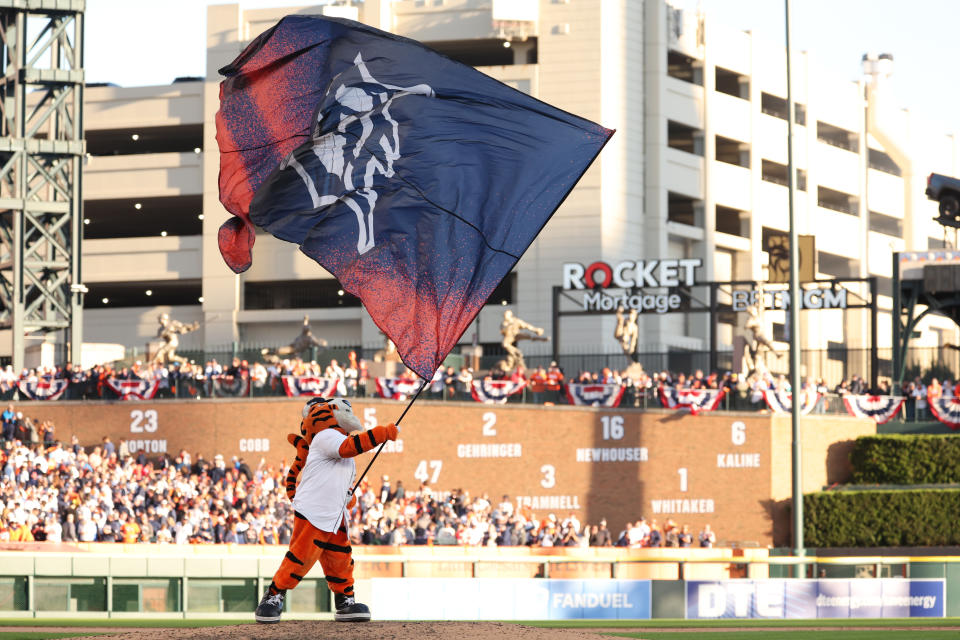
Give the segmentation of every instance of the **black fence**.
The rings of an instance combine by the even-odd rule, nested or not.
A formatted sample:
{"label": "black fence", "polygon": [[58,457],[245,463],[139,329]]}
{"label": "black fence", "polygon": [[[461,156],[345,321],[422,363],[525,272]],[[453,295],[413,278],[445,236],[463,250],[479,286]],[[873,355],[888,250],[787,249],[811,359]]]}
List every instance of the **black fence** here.
{"label": "black fence", "polygon": [[[825,349],[807,349],[801,351],[801,377],[815,381],[821,378],[831,389],[844,380],[849,380],[856,375],[869,382],[871,378],[869,348],[832,347]],[[913,347],[907,351],[905,380],[920,377],[956,380],[960,373],[960,350],[950,347]],[[648,373],[666,371],[689,374],[697,371],[710,372],[710,351],[669,350],[637,353],[636,359]],[[621,351],[605,353],[584,348],[582,352],[563,353],[556,360],[569,379],[585,371],[600,373],[605,367],[617,372],[625,369],[631,362]],[[202,365],[213,360],[225,366],[235,358],[255,362],[266,362],[266,354],[275,350],[278,345],[236,343],[211,349],[178,351],[179,355],[196,364]],[[323,368],[332,360],[337,360],[343,367],[352,351],[357,358],[372,361],[379,348],[356,345],[332,345],[311,349],[301,355],[306,362],[315,361]],[[456,367],[467,366],[485,372],[495,367],[506,355],[500,344],[483,344],[483,354],[477,363],[458,346],[444,363]],[[789,375],[789,353],[785,350],[766,353],[766,364],[771,373]],[[892,348],[878,349],[878,378],[890,380],[892,376]],[[733,351],[720,351],[718,359],[718,373],[742,371],[742,363],[735,362]],[[545,352],[525,355],[527,368],[548,367],[554,357]],[[128,366],[137,361],[146,361],[148,355],[141,350],[129,350],[122,365]]]}

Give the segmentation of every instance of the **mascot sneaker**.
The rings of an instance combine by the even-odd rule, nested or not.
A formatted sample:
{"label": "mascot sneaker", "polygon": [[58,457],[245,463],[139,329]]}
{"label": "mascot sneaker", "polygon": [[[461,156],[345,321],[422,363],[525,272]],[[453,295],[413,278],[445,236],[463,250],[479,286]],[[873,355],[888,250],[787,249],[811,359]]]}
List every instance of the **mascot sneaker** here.
{"label": "mascot sneaker", "polygon": [[268,589],[259,604],[255,612],[255,619],[257,623],[275,623],[279,622],[283,610],[284,604],[285,592],[279,591],[273,593]]}
{"label": "mascot sneaker", "polygon": [[366,605],[356,602],[353,596],[335,593],[335,604],[336,610],[335,621],[359,622],[370,621],[371,617],[369,609]]}

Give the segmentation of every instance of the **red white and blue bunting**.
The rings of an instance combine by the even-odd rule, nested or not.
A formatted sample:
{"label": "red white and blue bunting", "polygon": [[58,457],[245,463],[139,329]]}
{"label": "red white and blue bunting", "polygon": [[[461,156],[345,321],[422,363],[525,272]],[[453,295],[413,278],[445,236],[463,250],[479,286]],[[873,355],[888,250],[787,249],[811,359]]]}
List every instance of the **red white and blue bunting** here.
{"label": "red white and blue bunting", "polygon": [[41,379],[39,380],[23,380],[19,381],[18,386],[20,393],[32,400],[55,400],[59,398],[67,388],[69,381],[65,379]]}
{"label": "red white and blue bunting", "polygon": [[[784,413],[791,412],[792,408],[792,393],[784,391],[778,391],[774,389],[764,389],[763,393],[766,403],[771,410],[776,413]],[[806,415],[810,413],[816,405],[820,398],[820,394],[813,389],[804,389],[802,397],[802,402],[800,408],[800,413]]]}
{"label": "red white and blue bunting", "polygon": [[894,396],[859,395],[844,395],[842,399],[849,414],[855,417],[870,418],[878,424],[883,424],[890,420],[899,410],[905,399],[904,397]]}
{"label": "red white and blue bunting", "polygon": [[511,380],[473,380],[471,391],[472,396],[476,401],[489,404],[505,404],[510,396],[515,394],[521,392],[526,385],[526,380],[521,379],[517,381]]}
{"label": "red white and blue bunting", "polygon": [[149,400],[153,398],[157,391],[159,382],[155,380],[126,379],[106,378],[107,386],[116,393],[120,399],[125,400],[137,399],[142,400]]}
{"label": "red white and blue bunting", "polygon": [[692,415],[696,415],[701,412],[713,411],[719,406],[725,393],[725,389],[679,389],[672,387],[661,387],[657,390],[662,405],[668,409],[688,409]]}
{"label": "red white and blue bunting", "polygon": [[566,395],[570,405],[615,408],[620,404],[624,391],[624,386],[617,384],[588,384],[571,382],[566,385]]}
{"label": "red white and blue bunting", "polygon": [[287,396],[291,397],[304,396],[333,397],[336,392],[338,380],[334,378],[327,378],[312,376],[282,376],[283,386]]}
{"label": "red white and blue bunting", "polygon": [[960,429],[960,398],[956,397],[933,396],[928,394],[927,400],[931,411],[938,420],[955,430]]}
{"label": "red white and blue bunting", "polygon": [[412,379],[377,377],[375,381],[378,394],[384,398],[398,400],[404,400],[409,396],[415,395],[421,384],[420,379]]}
{"label": "red white and blue bunting", "polygon": [[218,375],[212,377],[212,395],[215,397],[245,397],[249,395],[249,378],[244,376],[236,376]]}

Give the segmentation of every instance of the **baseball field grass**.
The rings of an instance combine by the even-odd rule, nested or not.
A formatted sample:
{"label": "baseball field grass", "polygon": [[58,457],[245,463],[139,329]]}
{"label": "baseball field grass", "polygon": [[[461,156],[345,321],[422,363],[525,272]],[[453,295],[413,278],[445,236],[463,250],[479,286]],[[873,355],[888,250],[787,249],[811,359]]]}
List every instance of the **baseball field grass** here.
{"label": "baseball field grass", "polygon": [[612,637],[635,638],[654,640],[704,640],[704,633],[709,640],[823,640],[838,638],[845,640],[890,640],[903,638],[913,640],[957,640],[960,636],[960,618],[905,618],[899,619],[742,620],[701,620],[569,621],[529,622],[523,623],[544,628],[585,629],[597,630]]}

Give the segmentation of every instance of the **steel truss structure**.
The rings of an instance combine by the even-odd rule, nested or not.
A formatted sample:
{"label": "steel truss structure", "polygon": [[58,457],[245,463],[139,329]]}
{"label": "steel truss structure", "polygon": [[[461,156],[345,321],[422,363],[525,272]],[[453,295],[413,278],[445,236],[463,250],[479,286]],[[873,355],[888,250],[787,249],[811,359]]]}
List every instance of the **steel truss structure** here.
{"label": "steel truss structure", "polygon": [[897,384],[904,382],[909,344],[921,320],[929,314],[935,314],[947,317],[960,327],[960,250],[939,250],[923,252],[901,252],[893,254],[893,362],[893,381]]}
{"label": "steel truss structure", "polygon": [[43,339],[59,331],[59,345],[68,345],[71,362],[80,362],[82,335],[82,293],[80,258],[82,227],[81,171],[85,148],[83,128],[83,30],[84,0],[0,0],[0,36],[3,48],[0,84],[0,328],[12,329],[12,363],[17,371],[24,366],[26,338]]}

